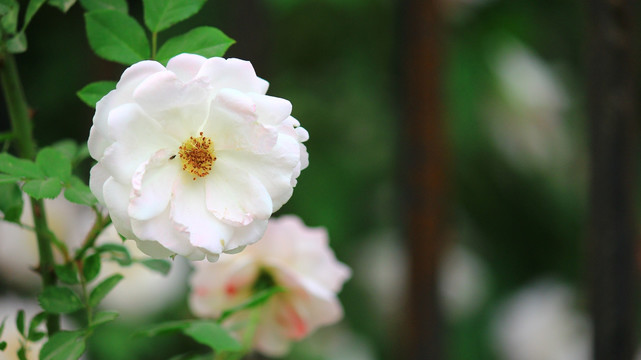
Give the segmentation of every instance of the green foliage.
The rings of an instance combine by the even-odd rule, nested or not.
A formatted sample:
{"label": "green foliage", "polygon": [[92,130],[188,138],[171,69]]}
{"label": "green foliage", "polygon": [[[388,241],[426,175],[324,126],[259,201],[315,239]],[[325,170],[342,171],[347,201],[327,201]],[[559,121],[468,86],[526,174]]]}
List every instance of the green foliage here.
{"label": "green foliage", "polygon": [[16,327],[20,334],[24,337],[25,335],[24,328],[25,330],[25,314],[24,310],[20,309],[17,313],[16,320]]}
{"label": "green foliage", "polygon": [[24,31],[32,19],[35,14],[46,1],[47,0],[30,0],[26,10],[24,22],[22,29],[22,31]]}
{"label": "green foliage", "polygon": [[101,267],[101,258],[99,253],[96,253],[89,256],[84,259],[83,270],[83,275],[86,282],[90,282],[95,279],[98,275],[100,271]]}
{"label": "green foliage", "polygon": [[147,59],[150,53],[149,43],[142,27],[131,17],[117,10],[97,10],[85,13],[86,26],[87,34],[90,45],[96,54],[108,60],[128,65]]}
{"label": "green foliage", "polygon": [[19,5],[17,1],[13,0],[4,0],[0,6],[0,25],[4,31],[9,34],[14,34],[17,30],[18,19],[19,9]]}
{"label": "green foliage", "polygon": [[50,147],[54,149],[66,156],[69,161],[74,162],[77,151],[78,146],[77,146],[76,142],[70,139],[65,139],[57,142]]}
{"label": "green foliage", "polygon": [[123,278],[123,276],[119,274],[114,274],[103,281],[94,288],[91,292],[89,299],[89,303],[91,307],[97,306],[103,299]]}
{"label": "green foliage", "polygon": [[227,310],[223,311],[218,321],[220,323],[225,319],[233,314],[243,310],[254,308],[263,304],[266,302],[274,295],[285,291],[284,288],[278,286],[274,286],[269,288],[259,291],[255,293],[248,299],[242,303]]}
{"label": "green foliage", "polygon": [[21,177],[12,175],[0,174],[0,184],[2,184],[15,183],[21,179]]}
{"label": "green foliage", "polygon": [[186,19],[196,14],[203,6],[206,0],[143,0],[144,10],[144,21],[148,29],[153,32],[159,32],[168,28],[176,23]]}
{"label": "green foliage", "polygon": [[14,175],[22,177],[29,179],[43,179],[44,175],[40,168],[32,161],[24,159],[21,159],[7,153],[0,153],[0,172],[5,173],[10,175]]}
{"label": "green foliage", "polygon": [[84,103],[93,108],[95,108],[97,102],[101,99],[108,93],[116,87],[116,81],[98,81],[89,84],[84,87],[76,93],[77,95]]}
{"label": "green foliage", "polygon": [[191,323],[189,327],[183,329],[183,333],[189,336],[199,343],[206,345],[217,351],[238,351],[242,349],[241,344],[216,322],[210,321],[197,321]]}
{"label": "green foliage", "polygon": [[36,158],[36,163],[46,176],[52,178],[56,178],[64,182],[68,181],[71,175],[72,167],[70,159],[63,153],[56,149],[51,147],[47,147],[39,151]]}
{"label": "green foliage", "polygon": [[43,338],[47,334],[37,329],[43,322],[47,317],[47,312],[40,312],[32,318],[30,323],[28,332],[27,337],[28,340],[34,342],[38,341]]}
{"label": "green foliage", "polygon": [[97,204],[97,200],[93,194],[88,186],[80,179],[74,176],[72,176],[66,188],[64,193],[64,197],[71,202],[83,205],[92,206]]}
{"label": "green foliage", "polygon": [[22,53],[27,50],[27,39],[24,32],[20,32],[7,40],[6,44],[8,52],[15,54]]}
{"label": "green foliage", "polygon": [[61,265],[54,265],[54,269],[57,276],[60,281],[66,284],[74,285],[79,283],[79,280],[77,268],[73,262],[69,262],[69,263]]}
{"label": "green foliage", "polygon": [[39,359],[42,360],[78,360],[86,348],[85,339],[86,335],[84,331],[62,331],[53,335],[41,349]]}
{"label": "green foliage", "polygon": [[128,6],[126,0],[80,0],[80,3],[86,11],[105,10],[114,10],[119,11],[125,14],[129,13],[128,12]]}
{"label": "green foliage", "polygon": [[55,178],[51,178],[43,180],[30,180],[26,181],[22,189],[29,195],[36,199],[50,198],[51,199],[55,198],[60,192],[62,190],[62,186],[59,180]]}
{"label": "green foliage", "polygon": [[190,320],[182,320],[176,321],[167,322],[159,324],[155,324],[139,331],[135,334],[136,336],[153,337],[178,331],[180,331],[189,327],[192,321]]}
{"label": "green foliage", "polygon": [[90,326],[92,328],[114,320],[119,316],[119,313],[115,311],[101,311],[96,313]]}
{"label": "green foliage", "polygon": [[4,221],[19,223],[23,208],[23,200],[22,193],[17,183],[0,183],[0,210],[4,215]]}
{"label": "green foliage", "polygon": [[0,351],[4,351],[6,349],[7,345],[6,341],[0,341]]}
{"label": "green foliage", "polygon": [[76,293],[69,289],[62,287],[52,286],[50,287],[46,287],[42,293],[38,296],[38,300],[42,308],[49,313],[58,314],[70,313],[81,309],[83,306],[82,302]]}
{"label": "green foliage", "polygon": [[170,272],[171,268],[171,264],[168,260],[158,259],[146,259],[139,261],[140,263],[149,269],[159,273],[163,275],[167,275]]}
{"label": "green foliage", "polygon": [[96,253],[107,253],[111,254],[111,260],[115,260],[122,266],[127,266],[131,265],[132,261],[131,255],[125,246],[117,244],[104,244],[95,248]]}
{"label": "green foliage", "polygon": [[166,64],[169,59],[181,53],[191,53],[201,55],[205,57],[210,57],[223,56],[227,49],[236,42],[217,28],[205,26],[193,29],[186,33],[167,40],[159,50],[156,57],[159,62]]}
{"label": "green foliage", "polygon": [[77,0],[48,0],[48,4],[57,8],[60,10],[64,13],[65,13],[75,4]]}
{"label": "green foliage", "polygon": [[26,350],[23,344],[22,344],[18,351],[17,350],[17,355],[19,360],[28,360],[26,357]]}

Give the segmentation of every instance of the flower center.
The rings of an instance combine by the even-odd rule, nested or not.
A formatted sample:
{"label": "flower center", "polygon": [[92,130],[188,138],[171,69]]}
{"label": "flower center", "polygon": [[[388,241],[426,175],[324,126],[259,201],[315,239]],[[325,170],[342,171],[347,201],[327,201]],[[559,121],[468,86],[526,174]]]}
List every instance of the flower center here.
{"label": "flower center", "polygon": [[203,177],[209,174],[212,169],[213,164],[216,159],[215,153],[212,140],[210,138],[203,136],[203,132],[200,132],[200,137],[195,138],[191,137],[180,146],[178,154],[182,162],[183,170],[195,175],[192,180],[196,180],[196,177]]}

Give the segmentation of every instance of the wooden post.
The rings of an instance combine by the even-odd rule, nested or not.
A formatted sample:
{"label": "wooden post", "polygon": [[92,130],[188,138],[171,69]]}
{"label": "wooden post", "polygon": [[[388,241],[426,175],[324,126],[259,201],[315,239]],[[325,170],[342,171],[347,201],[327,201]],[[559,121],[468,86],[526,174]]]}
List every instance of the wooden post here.
{"label": "wooden post", "polygon": [[590,127],[590,147],[591,151],[589,241],[590,304],[594,331],[593,355],[595,360],[631,360],[636,349],[634,330],[637,317],[634,310],[636,289],[635,244],[637,233],[635,206],[635,173],[638,153],[636,147],[637,128],[636,103],[638,96],[635,83],[637,79],[634,69],[635,45],[638,34],[634,31],[633,22],[637,14],[633,9],[633,0],[589,0],[589,23],[590,29],[588,41],[589,51],[588,104]]}
{"label": "wooden post", "polygon": [[401,67],[404,119],[400,142],[403,148],[401,161],[403,165],[404,217],[410,257],[409,306],[407,310],[406,327],[408,333],[405,358],[438,360],[443,358],[441,338],[443,328],[438,303],[436,280],[436,271],[442,247],[448,209],[447,161],[443,119],[442,115],[441,62],[442,47],[440,11],[437,0],[406,0],[401,13],[402,35]]}

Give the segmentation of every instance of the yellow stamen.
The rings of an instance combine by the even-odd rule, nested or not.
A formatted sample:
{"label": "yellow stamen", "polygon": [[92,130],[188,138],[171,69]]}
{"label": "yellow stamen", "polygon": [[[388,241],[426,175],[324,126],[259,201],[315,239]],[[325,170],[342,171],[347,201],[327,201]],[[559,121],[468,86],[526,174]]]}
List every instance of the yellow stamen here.
{"label": "yellow stamen", "polygon": [[182,169],[194,175],[193,180],[196,180],[197,177],[203,177],[209,174],[216,159],[215,153],[212,140],[210,138],[203,136],[203,132],[200,132],[200,137],[195,138],[191,137],[180,146],[178,154],[182,162]]}

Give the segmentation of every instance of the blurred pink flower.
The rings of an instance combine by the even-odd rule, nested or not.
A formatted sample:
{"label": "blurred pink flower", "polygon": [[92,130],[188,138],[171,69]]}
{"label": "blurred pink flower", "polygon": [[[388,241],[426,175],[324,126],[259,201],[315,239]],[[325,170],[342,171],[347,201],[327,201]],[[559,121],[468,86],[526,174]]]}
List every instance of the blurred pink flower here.
{"label": "blurred pink flower", "polygon": [[298,175],[308,165],[306,148],[302,144],[309,135],[291,115],[290,101],[265,95],[269,83],[256,76],[251,63],[237,59],[207,58],[190,54],[182,54],[170,59],[166,67],[155,61],[141,61],[125,70],[116,88],[97,103],[88,143],[91,156],[98,161],[91,171],[90,186],[99,201],[107,207],[118,232],[127,238],[136,240],[139,248],[148,255],[161,258],[176,254],[195,260],[216,261],[221,252],[240,252],[246,245],[256,242],[264,233],[269,217],[291,197]]}
{"label": "blurred pink flower", "polygon": [[[318,327],[338,322],[344,315],[336,294],[351,275],[351,270],[345,265],[337,261],[333,252],[328,245],[328,237],[325,228],[307,228],[299,218],[291,216],[271,220],[263,239],[237,255],[223,255],[217,263],[197,262],[191,282],[190,307],[198,317],[219,317],[223,311],[246,301],[252,294],[258,284],[265,281],[284,288],[284,292],[275,294],[257,310],[260,314],[252,346],[262,353],[273,356],[283,355],[289,350],[290,342],[307,336]],[[245,321],[250,318],[251,310],[235,313],[224,323],[231,326]]]}

